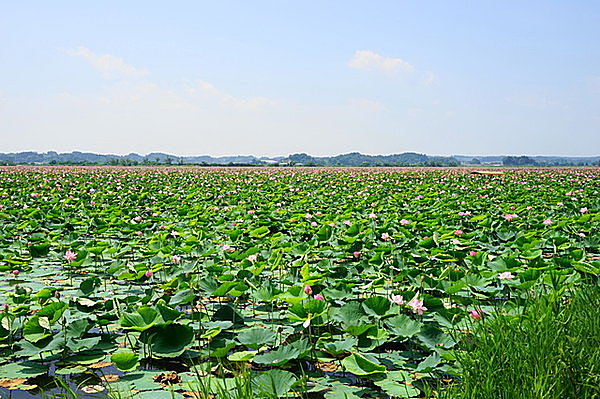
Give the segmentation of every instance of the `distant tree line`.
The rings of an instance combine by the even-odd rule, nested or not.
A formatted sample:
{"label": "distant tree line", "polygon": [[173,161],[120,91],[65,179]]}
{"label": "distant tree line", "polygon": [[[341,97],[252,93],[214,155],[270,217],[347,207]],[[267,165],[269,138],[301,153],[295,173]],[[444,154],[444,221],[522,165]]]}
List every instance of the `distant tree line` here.
{"label": "distant tree line", "polygon": [[502,159],[502,164],[505,166],[537,166],[538,162],[530,157],[526,156],[507,156]]}
{"label": "distant tree line", "polygon": [[592,162],[576,162],[565,160],[538,161],[528,156],[507,156],[502,159],[502,165],[507,166],[600,166],[600,160]]}

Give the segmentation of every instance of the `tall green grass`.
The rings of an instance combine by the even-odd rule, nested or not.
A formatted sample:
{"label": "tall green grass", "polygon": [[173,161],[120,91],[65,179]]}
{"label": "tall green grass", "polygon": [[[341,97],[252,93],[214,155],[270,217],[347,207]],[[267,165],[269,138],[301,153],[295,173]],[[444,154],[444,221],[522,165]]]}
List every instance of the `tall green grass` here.
{"label": "tall green grass", "polygon": [[458,360],[462,373],[457,383],[441,393],[440,397],[447,399],[500,399],[504,398],[539,399],[600,398],[600,288],[596,285],[572,290],[565,296],[544,295],[528,302],[520,315],[500,315],[485,318],[474,327],[473,336],[463,344],[463,350],[458,353]]}

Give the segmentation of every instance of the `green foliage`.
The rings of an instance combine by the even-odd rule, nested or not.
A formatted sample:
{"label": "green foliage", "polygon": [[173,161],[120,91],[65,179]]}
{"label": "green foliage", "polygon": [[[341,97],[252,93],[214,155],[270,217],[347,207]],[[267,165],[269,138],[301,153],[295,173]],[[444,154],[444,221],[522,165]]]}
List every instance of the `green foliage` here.
{"label": "green foliage", "polygon": [[[226,397],[271,397],[300,394],[322,397],[427,396],[427,386],[456,373],[457,363],[474,338],[469,332],[482,311],[485,326],[496,308],[518,320],[532,292],[562,298],[574,284],[597,282],[600,266],[599,172],[593,169],[507,170],[504,176],[471,175],[460,169],[332,169],[84,168],[0,168],[0,304],[0,371],[12,375],[24,370],[51,381],[55,370],[69,382],[108,373],[104,362],[111,358],[118,370],[128,370],[119,381],[104,384],[115,396],[180,397],[186,389]],[[580,359],[571,368],[576,385],[595,383]],[[182,381],[161,386],[153,377],[176,369]],[[334,162],[355,162],[351,154]],[[573,331],[587,331],[585,324],[576,324]]]}
{"label": "green foliage", "polygon": [[456,385],[448,389],[442,397],[451,399],[460,398],[578,398],[595,398],[600,396],[600,318],[597,311],[600,304],[600,290],[598,285],[590,285],[567,291],[564,296],[543,295],[526,302],[521,314],[493,314],[486,317],[486,321],[475,326],[472,338],[465,342],[457,356],[462,371]]}

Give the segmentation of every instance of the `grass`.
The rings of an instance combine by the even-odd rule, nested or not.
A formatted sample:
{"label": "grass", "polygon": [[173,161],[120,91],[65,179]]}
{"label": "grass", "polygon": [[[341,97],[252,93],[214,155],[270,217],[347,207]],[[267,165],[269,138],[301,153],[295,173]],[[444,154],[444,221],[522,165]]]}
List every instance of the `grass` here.
{"label": "grass", "polygon": [[501,315],[486,318],[475,327],[472,339],[465,343],[457,356],[462,373],[457,384],[449,387],[439,397],[446,399],[499,399],[503,398],[536,399],[555,398],[570,399],[600,398],[600,288],[596,285],[589,285],[582,288],[571,290],[566,296],[544,295],[528,302],[520,315]]}

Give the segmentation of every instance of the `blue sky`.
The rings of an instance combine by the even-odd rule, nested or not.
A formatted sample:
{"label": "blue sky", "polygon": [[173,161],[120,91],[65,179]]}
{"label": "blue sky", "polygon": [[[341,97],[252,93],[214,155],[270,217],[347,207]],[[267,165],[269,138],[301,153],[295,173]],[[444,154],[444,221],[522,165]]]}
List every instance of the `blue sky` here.
{"label": "blue sky", "polygon": [[120,154],[159,151],[181,155],[226,154],[285,155],[301,151],[316,155],[332,155],[353,151],[384,155],[409,151],[443,155],[459,154],[600,155],[600,2],[592,1],[301,1],[251,1],[102,1],[2,2],[0,12],[0,151],[88,151]]}

